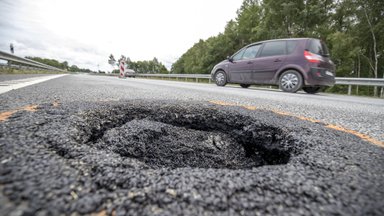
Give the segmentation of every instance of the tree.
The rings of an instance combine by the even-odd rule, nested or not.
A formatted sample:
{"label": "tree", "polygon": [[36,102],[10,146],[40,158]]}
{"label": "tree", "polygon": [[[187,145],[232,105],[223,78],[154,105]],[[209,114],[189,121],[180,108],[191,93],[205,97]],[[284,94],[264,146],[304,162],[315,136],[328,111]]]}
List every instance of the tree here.
{"label": "tree", "polygon": [[132,62],[130,58],[128,57],[127,57],[125,62],[128,69],[129,67],[130,69],[130,66]]}
{"label": "tree", "polygon": [[[378,78],[378,58],[377,41],[376,36],[373,25],[377,24],[377,22],[373,24],[374,20],[371,21],[372,17],[369,16],[367,11],[370,10],[371,14],[374,13],[374,8],[370,8],[374,5],[370,4],[366,4],[365,0],[364,2],[359,1],[361,9],[363,12],[365,16],[367,24],[368,24],[369,32],[371,33],[372,39],[372,49],[373,55],[372,59],[373,63],[371,65],[373,72],[375,78]],[[377,96],[377,86],[375,86],[374,89],[374,96]]]}
{"label": "tree", "polygon": [[[223,32],[204,40],[199,40],[178,59],[172,66],[171,73],[209,73],[215,64],[223,60],[227,55],[231,55],[245,45],[253,42],[277,38],[296,37],[305,37],[318,38],[326,42],[330,50],[332,58],[336,64],[336,76],[355,76],[368,77],[384,77],[384,1],[376,0],[244,0],[238,11],[235,19],[228,22]],[[367,95],[372,87],[361,87],[359,90]],[[374,88],[374,96],[378,94],[377,88]],[[339,86],[332,89],[338,91]],[[384,94],[383,87],[380,93]]]}
{"label": "tree", "polygon": [[67,61],[65,61],[62,63],[63,67],[64,70],[68,70],[68,68],[69,66]]}
{"label": "tree", "polygon": [[122,54],[117,63],[120,64],[121,61],[125,61],[124,62],[126,61],[126,57],[123,55]]}
{"label": "tree", "polygon": [[168,73],[168,71],[166,67],[155,57],[153,60],[147,61],[136,61],[138,62],[131,61],[129,58],[129,66],[128,68],[132,69],[138,73]]}
{"label": "tree", "polygon": [[113,55],[114,54],[110,54],[108,62],[113,68],[116,63],[116,61]]}
{"label": "tree", "polygon": [[80,69],[75,65],[73,65],[68,69],[72,72],[79,72]]}

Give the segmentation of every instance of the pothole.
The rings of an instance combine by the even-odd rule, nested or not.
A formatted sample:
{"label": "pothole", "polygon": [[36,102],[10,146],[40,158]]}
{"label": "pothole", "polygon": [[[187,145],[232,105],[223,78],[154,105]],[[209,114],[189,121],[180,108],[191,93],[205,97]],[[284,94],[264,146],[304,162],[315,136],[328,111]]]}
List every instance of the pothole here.
{"label": "pothole", "polygon": [[82,122],[76,125],[78,133],[75,137],[77,141],[107,151],[111,151],[122,157],[127,157],[136,159],[155,169],[164,167],[175,168],[187,167],[226,169],[247,169],[267,165],[279,165],[288,163],[294,152],[294,139],[283,129],[262,123],[256,119],[234,112],[219,111],[210,107],[196,107],[195,109],[185,108],[175,105],[149,107],[131,104],[115,106],[110,108],[87,112],[82,115]]}

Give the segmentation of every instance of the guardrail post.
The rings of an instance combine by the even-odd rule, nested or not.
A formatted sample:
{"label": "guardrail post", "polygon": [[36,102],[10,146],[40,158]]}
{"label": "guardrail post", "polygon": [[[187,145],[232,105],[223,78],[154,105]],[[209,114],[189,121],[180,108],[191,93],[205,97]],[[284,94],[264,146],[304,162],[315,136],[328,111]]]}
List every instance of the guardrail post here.
{"label": "guardrail post", "polygon": [[198,78],[196,78],[196,83],[198,83]]}
{"label": "guardrail post", "polygon": [[211,84],[211,80],[212,79],[208,78],[209,82],[209,84]]}
{"label": "guardrail post", "polygon": [[349,85],[348,88],[348,95],[351,95],[352,87],[352,85]]}

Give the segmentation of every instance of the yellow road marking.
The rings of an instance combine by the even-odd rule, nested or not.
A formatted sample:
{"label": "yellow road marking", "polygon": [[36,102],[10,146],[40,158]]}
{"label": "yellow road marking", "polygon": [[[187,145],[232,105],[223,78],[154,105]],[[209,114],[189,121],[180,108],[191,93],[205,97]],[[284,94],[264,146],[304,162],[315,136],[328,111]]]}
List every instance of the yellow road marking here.
{"label": "yellow road marking", "polygon": [[[384,147],[384,142],[380,141],[365,134],[349,129],[336,125],[326,123],[315,119],[297,115],[290,113],[282,111],[276,110],[269,110],[276,114],[281,115],[293,117],[297,118],[301,120],[308,121],[314,123],[319,123],[325,125],[325,127],[331,129],[355,135],[363,140],[367,141],[381,147]],[[208,101],[211,103],[224,106],[235,106],[244,108],[250,110],[255,110],[258,108],[254,106],[253,106],[234,104],[236,103],[230,103],[222,101]]]}
{"label": "yellow road marking", "polygon": [[29,105],[13,110],[0,113],[0,122],[4,121],[8,119],[15,113],[19,111],[27,111],[32,112],[36,111],[38,106],[36,105]]}

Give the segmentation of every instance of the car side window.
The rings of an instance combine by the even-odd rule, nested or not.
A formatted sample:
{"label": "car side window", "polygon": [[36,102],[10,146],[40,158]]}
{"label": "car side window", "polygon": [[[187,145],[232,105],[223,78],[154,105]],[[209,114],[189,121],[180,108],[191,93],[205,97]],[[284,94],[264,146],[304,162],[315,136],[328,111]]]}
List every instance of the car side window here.
{"label": "car side window", "polygon": [[243,59],[251,59],[256,58],[256,56],[261,46],[261,44],[259,44],[251,46],[246,49],[242,58]]}
{"label": "car side window", "polygon": [[297,41],[293,41],[294,40],[290,41],[287,41],[287,54],[291,54],[295,49],[298,42]]}
{"label": "car side window", "polygon": [[260,57],[274,56],[279,55],[285,55],[286,53],[286,41],[276,41],[272,42],[269,42],[265,44],[261,52]]}
{"label": "car side window", "polygon": [[232,57],[233,61],[241,60],[245,51],[245,49],[243,49],[240,51]]}

